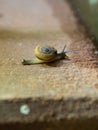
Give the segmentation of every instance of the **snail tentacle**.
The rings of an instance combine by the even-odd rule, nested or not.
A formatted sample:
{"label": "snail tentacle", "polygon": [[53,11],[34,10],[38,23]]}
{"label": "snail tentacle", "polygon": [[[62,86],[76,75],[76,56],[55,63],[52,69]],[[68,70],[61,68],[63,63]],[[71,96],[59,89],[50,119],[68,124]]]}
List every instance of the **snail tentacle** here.
{"label": "snail tentacle", "polygon": [[64,52],[66,47],[66,45],[65,45],[62,50],[62,52]]}
{"label": "snail tentacle", "polygon": [[81,50],[68,50],[63,52],[66,53],[64,54],[71,52],[79,52]]}
{"label": "snail tentacle", "polygon": [[65,45],[62,50],[61,52],[57,53],[57,56],[54,58],[54,62],[56,60],[64,59],[65,57],[68,58],[68,57],[65,52],[66,45]]}

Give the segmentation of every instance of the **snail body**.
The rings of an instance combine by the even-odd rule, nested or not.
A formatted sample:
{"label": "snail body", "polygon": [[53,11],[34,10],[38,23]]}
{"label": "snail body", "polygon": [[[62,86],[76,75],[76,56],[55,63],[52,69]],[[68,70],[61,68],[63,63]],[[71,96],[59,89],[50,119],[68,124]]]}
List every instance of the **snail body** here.
{"label": "snail body", "polygon": [[[65,51],[65,47],[66,47],[65,45],[63,49],[59,54],[56,49],[48,45],[39,45],[37,46],[36,47],[34,51],[35,57],[29,60],[25,60],[25,58],[22,62],[23,65],[29,65],[34,64],[47,63],[62,59],[67,58],[68,58],[66,54],[67,52],[71,52],[69,51]],[[75,49],[74,51],[76,51]]]}

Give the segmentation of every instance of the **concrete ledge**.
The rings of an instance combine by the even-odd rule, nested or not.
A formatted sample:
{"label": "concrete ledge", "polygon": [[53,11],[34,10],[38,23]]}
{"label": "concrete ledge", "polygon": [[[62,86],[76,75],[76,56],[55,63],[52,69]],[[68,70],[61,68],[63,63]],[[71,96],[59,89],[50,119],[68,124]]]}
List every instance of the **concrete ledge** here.
{"label": "concrete ledge", "polygon": [[[22,100],[22,99],[11,101],[7,101],[7,100],[0,102],[0,105],[2,113],[0,113],[0,128],[6,130],[4,129],[10,130],[15,129],[21,129],[25,130],[28,129],[28,130],[32,128],[32,129],[47,130],[45,129],[55,130],[53,129],[62,130],[66,130],[64,129],[71,130],[79,130],[77,129],[84,130],[88,129],[93,130],[97,130],[98,128],[98,122],[97,124],[98,118],[97,120],[98,114],[98,100],[95,101],[89,98],[88,99],[84,98],[80,99],[70,99],[62,100],[64,99],[58,100],[48,100],[46,101],[42,99],[38,99],[34,100],[30,99]],[[30,110],[29,114],[22,114],[20,110],[22,106],[27,105]],[[24,110],[27,111],[27,109]]]}
{"label": "concrete ledge", "polygon": [[[56,100],[50,99],[52,100],[34,99],[36,100],[30,99],[19,99],[11,101],[7,100],[3,101],[0,101],[0,106],[2,113],[0,113],[0,123],[20,123],[32,123],[36,121],[41,122],[45,122],[65,120],[74,120],[87,119],[89,120],[93,118],[98,116],[98,100],[96,100],[88,98],[81,98],[76,99],[70,98],[70,99],[63,100],[65,99]],[[27,108],[23,107],[26,106],[27,106]]]}

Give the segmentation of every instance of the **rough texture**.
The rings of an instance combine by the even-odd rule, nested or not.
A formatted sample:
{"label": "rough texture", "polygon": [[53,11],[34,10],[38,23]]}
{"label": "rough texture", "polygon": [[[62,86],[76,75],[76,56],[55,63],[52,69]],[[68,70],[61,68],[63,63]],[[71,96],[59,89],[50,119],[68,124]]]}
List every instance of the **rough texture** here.
{"label": "rough texture", "polygon": [[[0,90],[0,99],[4,99],[23,98],[29,97],[38,98],[36,97],[51,98],[56,99],[64,97],[65,98],[72,96],[73,97],[82,97],[87,96],[94,97],[98,95],[98,92],[95,86],[98,84],[97,77],[97,68],[94,68],[94,62],[96,63],[96,61],[91,61],[92,59],[89,54],[91,50],[90,49],[88,44],[87,46],[85,41],[83,41],[77,42],[73,49],[78,49],[81,51],[77,53],[72,53],[68,54],[70,59],[71,60],[63,60],[48,64],[43,64],[27,66],[23,66],[21,62],[22,62],[22,59],[27,58],[25,59],[30,58],[34,56],[33,51],[36,45],[44,43],[47,43],[55,47],[60,51],[63,47],[66,40],[67,49],[72,49],[72,45],[70,48],[70,43],[68,37],[67,37],[63,34],[59,34],[56,39],[56,37],[54,33],[53,37],[49,38],[37,39],[32,38],[14,39],[7,39],[9,40],[1,39],[0,42],[1,46],[0,57],[0,85],[2,86]],[[47,34],[50,35],[52,34]],[[6,78],[6,83],[5,81]]]}
{"label": "rough texture", "polygon": [[[41,27],[39,33],[38,31],[27,33],[22,33],[21,34],[22,30],[18,30],[17,32],[13,31],[13,27],[11,28],[12,30],[3,31],[3,28],[0,32],[0,109],[1,107],[0,114],[0,122],[23,122],[44,121],[52,121],[64,119],[66,120],[73,119],[73,121],[76,119],[80,120],[82,119],[88,119],[98,117],[97,105],[98,99],[98,63],[97,59],[98,57],[94,51],[95,49],[93,45],[91,40],[83,33],[79,30],[79,26],[76,21],[76,19],[73,14],[72,11],[66,2],[57,0],[52,1],[47,0],[44,6],[49,8],[52,12],[52,17],[54,16],[57,20],[59,24],[58,26],[59,30],[57,32],[56,28],[50,31],[43,31]],[[77,53],[68,53],[69,59],[71,60],[65,60],[57,61],[53,63],[27,66],[22,66],[21,62],[23,58],[30,58],[34,56],[33,52],[36,45],[46,43],[55,47],[56,47],[59,52],[63,47],[66,43],[66,50],[78,49],[81,51]],[[22,104],[29,104],[31,112],[29,115],[25,116],[19,111]],[[51,17],[51,24],[53,19]],[[80,28],[84,30],[83,26]],[[42,15],[43,17],[43,10]]]}

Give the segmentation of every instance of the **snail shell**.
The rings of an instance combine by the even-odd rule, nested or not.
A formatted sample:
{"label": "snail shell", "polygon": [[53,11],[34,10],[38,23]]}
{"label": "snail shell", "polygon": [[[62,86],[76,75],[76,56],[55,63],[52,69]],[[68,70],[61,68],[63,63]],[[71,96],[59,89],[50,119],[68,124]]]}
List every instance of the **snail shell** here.
{"label": "snail shell", "polygon": [[42,46],[38,45],[35,49],[34,54],[35,52],[35,56],[39,59],[46,61],[50,61],[54,59],[57,55],[57,50],[54,48],[48,45],[44,45]]}

